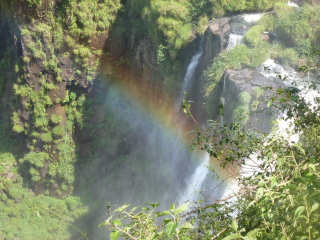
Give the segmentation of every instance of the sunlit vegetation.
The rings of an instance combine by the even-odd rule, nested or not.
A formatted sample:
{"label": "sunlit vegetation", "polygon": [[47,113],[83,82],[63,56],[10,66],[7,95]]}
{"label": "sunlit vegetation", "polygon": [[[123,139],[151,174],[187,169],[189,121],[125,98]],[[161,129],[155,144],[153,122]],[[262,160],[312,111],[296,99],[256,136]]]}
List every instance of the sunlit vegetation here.
{"label": "sunlit vegetation", "polygon": [[[276,95],[265,100],[278,110],[291,112],[284,120],[293,120],[286,130],[278,131],[277,125],[269,136],[243,129],[240,125],[235,123],[229,126],[222,126],[218,123],[211,121],[206,129],[195,131],[194,146],[200,146],[212,156],[222,159],[224,165],[243,166],[248,159],[252,159],[253,163],[248,175],[239,177],[240,189],[230,196],[205,206],[196,206],[191,212],[188,207],[189,203],[178,206],[173,205],[165,211],[158,210],[158,204],[147,204],[151,207],[137,208],[132,208],[128,205],[124,205],[111,211],[110,216],[101,226],[111,230],[110,237],[117,240],[120,236],[126,239],[154,238],[159,239],[212,239],[235,240],[280,239],[316,239],[320,237],[319,224],[320,213],[319,156],[319,135],[320,125],[318,116],[320,104],[320,98],[316,96],[314,104],[310,104],[299,94],[299,90],[293,86],[292,88],[286,88],[272,89]],[[244,112],[251,97],[247,92],[241,92],[238,97]],[[295,143],[289,138],[295,134],[299,134],[300,140]],[[303,89],[309,91],[313,90],[313,84]],[[255,90],[257,96],[261,95],[261,89]]]}
{"label": "sunlit vegetation", "polygon": [[[312,50],[317,49],[319,40],[319,35],[318,22],[320,21],[319,6],[305,5],[298,9],[289,6],[285,3],[277,3],[275,6],[275,16],[270,14],[266,14],[258,21],[256,25],[250,28],[246,33],[244,37],[244,43],[228,51],[222,53],[214,60],[212,65],[205,74],[207,81],[206,94],[208,101],[207,110],[209,113],[216,108],[212,106],[212,100],[216,94],[215,89],[216,85],[221,79],[225,70],[230,69],[240,69],[245,66],[253,67],[257,67],[270,57],[279,60],[289,66],[298,67],[304,64],[316,64],[318,59],[312,56]],[[276,34],[276,41],[269,43],[263,40],[262,35],[265,32],[270,32]],[[315,27],[309,27],[315,24]]]}

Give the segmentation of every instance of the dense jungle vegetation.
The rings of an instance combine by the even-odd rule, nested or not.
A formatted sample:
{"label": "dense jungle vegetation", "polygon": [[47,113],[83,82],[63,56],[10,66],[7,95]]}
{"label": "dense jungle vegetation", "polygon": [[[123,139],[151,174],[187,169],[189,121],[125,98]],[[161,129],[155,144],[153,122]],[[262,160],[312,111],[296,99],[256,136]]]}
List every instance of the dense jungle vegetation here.
{"label": "dense jungle vegetation", "polygon": [[[0,0],[0,211],[0,239],[91,239],[90,232],[101,223],[100,228],[106,228],[111,232],[105,239],[211,239],[320,239],[320,166],[319,162],[320,140],[320,102],[317,98],[313,106],[301,97],[296,86],[291,88],[267,89],[275,94],[268,100],[268,106],[287,112],[287,118],[293,121],[291,134],[300,134],[300,141],[294,144],[288,143],[288,137],[276,134],[269,136],[247,132],[239,125],[219,126],[215,123],[209,124],[208,128],[196,130],[193,145],[201,148],[216,158],[221,158],[221,164],[241,165],[254,152],[262,163],[256,165],[256,172],[252,176],[238,179],[242,186],[236,198],[222,200],[196,209],[190,213],[187,203],[181,206],[172,205],[167,211],[157,210],[158,204],[150,204],[150,208],[131,208],[126,205],[115,209],[108,209],[108,218],[104,223],[91,221],[101,199],[93,199],[90,184],[99,178],[94,174],[99,165],[96,149],[107,145],[106,155],[116,159],[116,163],[121,163],[125,154],[118,154],[120,148],[133,131],[129,120],[121,120],[107,111],[104,122],[97,127],[92,119],[97,117],[93,111],[103,100],[101,88],[93,98],[88,89],[96,84],[103,73],[101,65],[105,61],[113,74],[122,66],[133,66],[134,52],[126,51],[121,55],[108,48],[108,39],[113,38],[120,40],[134,38],[150,40],[157,62],[157,72],[161,81],[161,90],[173,98],[179,90],[184,70],[182,53],[185,48],[205,32],[209,21],[225,16],[230,16],[245,12],[266,12],[256,25],[247,30],[243,43],[217,56],[204,75],[206,82],[205,93],[207,114],[211,117],[217,117],[219,103],[214,102],[218,84],[226,70],[260,66],[266,59],[271,58],[317,78],[319,65],[320,19],[320,7],[315,0],[301,1],[302,7],[296,8],[287,6],[287,1],[272,0],[54,0]],[[262,41],[261,34],[266,31],[274,33],[280,40],[274,43]],[[80,148],[81,130],[92,142],[84,150]],[[109,130],[101,140],[98,134],[101,125]],[[186,112],[190,114],[188,101],[181,104]],[[79,170],[86,166],[86,174]]]}

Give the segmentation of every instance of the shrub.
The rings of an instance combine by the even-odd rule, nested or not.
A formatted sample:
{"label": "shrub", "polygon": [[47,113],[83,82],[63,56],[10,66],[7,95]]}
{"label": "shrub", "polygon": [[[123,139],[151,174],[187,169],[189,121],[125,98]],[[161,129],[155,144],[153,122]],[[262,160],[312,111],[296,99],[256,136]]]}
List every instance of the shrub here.
{"label": "shrub", "polygon": [[52,136],[50,132],[46,132],[48,133],[42,133],[40,138],[41,138],[42,141],[46,143],[49,143],[53,141]]}
{"label": "shrub", "polygon": [[54,114],[52,114],[50,118],[51,123],[56,124],[57,124],[61,123],[62,119],[62,117],[58,115]]}
{"label": "shrub", "polygon": [[260,44],[261,44],[262,37],[261,36],[264,32],[265,31],[265,27],[262,25],[257,25],[252,27],[245,33],[244,40],[252,47],[256,47]]}
{"label": "shrub", "polygon": [[[31,164],[38,168],[44,167],[45,161],[50,159],[48,154],[44,152],[41,152],[37,153],[32,151],[28,153],[24,156],[24,161],[28,161]],[[38,175],[38,171],[34,174]],[[32,170],[33,172],[35,171],[33,170]]]}
{"label": "shrub", "polygon": [[64,135],[65,133],[65,131],[63,127],[61,126],[58,126],[54,127],[52,131],[55,136],[60,137]]}

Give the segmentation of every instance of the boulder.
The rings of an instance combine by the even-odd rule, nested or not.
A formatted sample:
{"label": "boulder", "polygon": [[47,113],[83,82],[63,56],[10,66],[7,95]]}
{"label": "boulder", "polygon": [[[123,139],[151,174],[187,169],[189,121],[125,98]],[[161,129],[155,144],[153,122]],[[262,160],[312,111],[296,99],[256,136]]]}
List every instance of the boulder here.
{"label": "boulder", "polygon": [[239,98],[241,93],[247,92],[251,97],[247,106],[249,107],[250,112],[250,116],[248,120],[245,125],[246,128],[250,129],[254,128],[266,133],[270,131],[272,126],[271,121],[277,117],[274,110],[267,107],[266,100],[273,94],[272,90],[265,89],[269,87],[275,89],[279,86],[274,79],[270,79],[255,69],[250,69],[246,68],[241,70],[227,70],[225,74],[224,95],[224,121],[228,124],[235,121],[233,114],[235,108],[242,104]]}
{"label": "boulder", "polygon": [[204,44],[204,52],[203,61],[204,65],[206,65],[210,64],[212,59],[218,55],[221,52],[226,49],[228,42],[229,36],[231,32],[231,28],[230,23],[231,19],[232,18],[224,17],[211,22],[210,23],[205,33],[204,39],[205,43]]}

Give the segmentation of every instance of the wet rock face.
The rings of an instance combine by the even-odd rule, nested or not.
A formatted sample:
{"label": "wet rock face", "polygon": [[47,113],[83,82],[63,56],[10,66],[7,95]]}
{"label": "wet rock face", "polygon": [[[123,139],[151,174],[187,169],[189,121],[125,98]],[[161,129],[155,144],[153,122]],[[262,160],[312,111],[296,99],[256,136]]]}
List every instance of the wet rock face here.
{"label": "wet rock face", "polygon": [[214,21],[210,23],[205,33],[204,54],[205,52],[203,59],[203,64],[210,64],[211,60],[215,57],[222,51],[226,49],[230,33],[231,33],[231,28],[230,24],[231,18],[230,18],[224,17],[226,18],[221,18]]}
{"label": "wet rock face", "polygon": [[263,132],[269,132],[271,129],[271,120],[275,118],[276,115],[273,109],[267,108],[266,102],[268,98],[272,95],[272,91],[264,89],[270,87],[276,89],[279,85],[272,79],[268,78],[261,73],[254,69],[243,69],[241,70],[230,70],[226,71],[225,80],[225,91],[224,118],[227,124],[229,124],[234,121],[234,112],[235,108],[244,103],[241,103],[240,94],[244,93],[244,92],[248,93],[251,97],[248,103],[250,113],[250,117],[245,125],[246,128],[251,129],[255,128]]}
{"label": "wet rock face", "polygon": [[111,58],[106,60],[103,64],[104,71],[113,76],[124,79],[125,78],[131,78],[134,76],[139,76],[139,81],[147,82],[153,80],[157,80],[161,79],[159,71],[159,66],[157,61],[156,52],[156,48],[155,44],[153,44],[151,39],[147,37],[142,37],[138,36],[134,31],[127,36],[123,37],[116,33],[111,31],[107,40],[106,40],[104,49],[109,55],[110,53]]}

